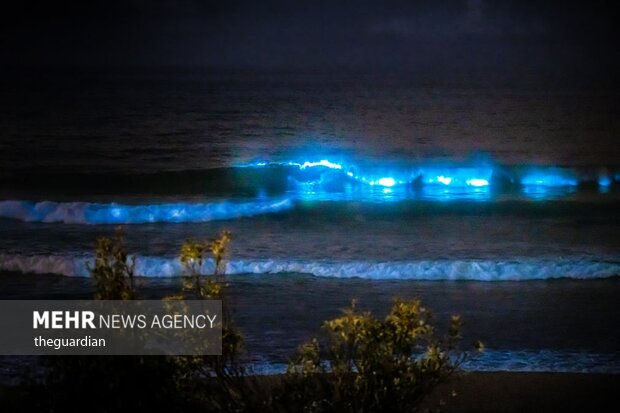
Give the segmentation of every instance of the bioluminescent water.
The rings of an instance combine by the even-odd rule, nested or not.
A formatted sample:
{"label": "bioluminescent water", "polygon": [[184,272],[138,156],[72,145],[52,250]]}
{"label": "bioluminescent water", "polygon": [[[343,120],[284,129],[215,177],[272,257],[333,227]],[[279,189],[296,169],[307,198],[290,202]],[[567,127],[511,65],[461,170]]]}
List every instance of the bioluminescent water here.
{"label": "bioluminescent water", "polygon": [[[546,259],[537,259],[527,258],[511,260],[423,260],[404,262],[353,261],[343,262],[324,260],[251,259],[243,260],[231,260],[225,264],[226,273],[232,275],[255,274],[279,274],[300,273],[319,277],[400,280],[504,281],[541,280],[561,278],[584,279],[606,278],[616,276],[620,271],[620,260],[599,261],[580,257],[582,258]],[[28,273],[48,274],[52,273],[66,276],[89,277],[87,265],[92,265],[94,256],[79,257],[63,255],[33,255],[29,256],[0,254],[0,270]],[[179,259],[170,257],[137,256],[135,270],[140,276],[157,278],[178,277],[185,275],[184,269]],[[206,274],[214,273],[214,261],[207,259],[201,269]]]}
{"label": "bioluminescent water", "polygon": [[[481,338],[490,352],[467,367],[473,369],[620,372],[620,307],[620,162],[618,96],[609,91],[422,87],[412,82],[397,84],[388,79],[328,81],[310,76],[268,78],[236,76],[228,78],[177,74],[157,77],[99,75],[97,82],[83,82],[71,76],[36,80],[20,87],[6,81],[0,99],[4,121],[0,152],[0,298],[89,298],[94,292],[86,264],[92,260],[96,239],[124,224],[128,252],[136,257],[136,270],[147,296],[175,290],[181,280],[180,247],[187,239],[210,240],[224,230],[232,231],[233,239],[226,266],[235,303],[235,321],[243,329],[250,359],[267,371],[276,371],[301,342],[319,333],[322,320],[337,316],[353,297],[373,311],[384,314],[394,296],[422,298],[444,320],[455,311],[464,317],[466,344]],[[214,265],[207,259],[202,269],[209,274]]]}
{"label": "bioluminescent water", "polygon": [[[10,185],[27,195],[40,184],[39,196],[0,200],[0,219],[3,236],[0,240],[0,272],[19,279],[17,290],[51,276],[88,279],[94,241],[101,234],[111,233],[114,225],[127,224],[127,248],[136,255],[135,273],[150,280],[174,280],[186,274],[178,258],[178,248],[187,238],[202,239],[226,229],[234,234],[233,248],[225,270],[249,294],[258,279],[269,279],[282,306],[296,306],[303,295],[312,294],[303,287],[307,276],[321,281],[309,288],[319,288],[323,295],[333,288],[340,297],[351,293],[350,286],[365,282],[368,289],[352,294],[366,298],[371,306],[387,307],[390,297],[375,298],[372,291],[387,288],[393,296],[414,287],[418,283],[457,283],[464,290],[461,305],[466,315],[477,317],[476,310],[465,305],[468,283],[515,283],[507,290],[519,295],[519,290],[546,295],[544,282],[609,282],[610,291],[618,291],[617,279],[620,274],[620,248],[618,212],[620,205],[618,175],[612,167],[505,166],[495,162],[424,161],[412,162],[350,162],[323,157],[294,160],[242,163],[223,168],[153,173],[63,175],[36,181],[18,179]],[[607,344],[592,351],[590,336],[584,333],[569,347],[543,342],[537,350],[534,337],[510,336],[481,327],[476,329],[488,342],[489,352],[470,361],[465,368],[480,370],[620,372],[614,339],[600,328],[592,335]],[[268,373],[279,373],[284,359],[297,347],[297,339],[321,324],[317,316],[297,327],[292,322],[282,327],[300,334],[278,338],[278,327],[271,332],[257,331],[241,314],[239,324],[246,327],[247,338],[254,351],[249,357],[253,368]],[[267,290],[251,299],[254,307],[274,298]],[[213,272],[213,260],[204,261],[202,272]],[[602,305],[613,305],[616,295],[604,296]],[[258,313],[270,318],[279,310],[270,309]],[[331,302],[315,298],[320,304],[337,311]],[[301,283],[290,290],[291,279]],[[493,327],[501,318],[486,321]],[[532,328],[541,328],[533,317]],[[324,319],[336,313],[322,312]],[[559,305],[571,306],[569,299]]]}
{"label": "bioluminescent water", "polygon": [[[70,202],[14,200],[0,201],[0,217],[31,222],[54,222],[76,224],[134,224],[158,222],[200,222],[238,218],[286,211],[304,202],[315,201],[379,203],[390,202],[407,202],[484,201],[489,202],[569,199],[578,195],[599,197],[603,200],[617,198],[620,183],[612,173],[597,174],[590,169],[582,169],[551,167],[503,167],[499,165],[464,165],[456,163],[440,165],[433,164],[405,166],[361,166],[322,159],[299,162],[258,162],[238,166],[223,170],[206,171],[202,174],[189,172],[186,179],[197,179],[198,183],[192,192],[200,192],[200,178],[205,180],[204,191],[219,198],[200,202],[157,202],[145,204],[75,201]],[[246,197],[233,200],[220,198],[230,190],[244,191]],[[225,188],[217,188],[218,178],[224,181]],[[160,189],[174,194],[174,186]]]}
{"label": "bioluminescent water", "polygon": [[344,199],[366,201],[389,201],[413,199],[438,200],[468,199],[473,200],[492,200],[504,195],[520,196],[531,199],[550,199],[570,195],[581,189],[601,193],[608,193],[610,187],[620,184],[614,178],[614,174],[603,168],[596,169],[588,168],[581,169],[538,166],[514,166],[508,167],[495,164],[437,163],[392,166],[384,165],[360,165],[334,162],[326,159],[316,161],[288,162],[271,162],[261,161],[239,166],[251,169],[260,168],[275,171],[285,169],[289,192],[305,199]]}
{"label": "bioluminescent water", "polygon": [[77,224],[135,224],[159,222],[202,222],[214,220],[222,220],[277,212],[291,208],[292,204],[288,199],[283,200],[261,201],[240,203],[224,202],[200,203],[157,203],[145,205],[132,205],[113,203],[66,202],[62,203],[49,201],[36,202],[11,200],[7,201],[0,201],[0,218],[15,219],[30,222]]}

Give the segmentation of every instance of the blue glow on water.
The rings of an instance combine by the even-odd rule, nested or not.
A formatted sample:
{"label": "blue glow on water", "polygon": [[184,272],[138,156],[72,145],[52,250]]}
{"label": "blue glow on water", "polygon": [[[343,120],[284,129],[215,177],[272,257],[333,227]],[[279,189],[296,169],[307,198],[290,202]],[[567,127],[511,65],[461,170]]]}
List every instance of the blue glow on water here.
{"label": "blue glow on water", "polygon": [[381,178],[376,181],[376,184],[387,187],[391,187],[395,185],[396,185],[396,181],[393,178],[389,177],[383,177],[385,178]]}
{"label": "blue glow on water", "polygon": [[[342,165],[328,161],[329,160],[321,160],[317,162],[307,162],[307,161],[302,164],[301,163],[298,168],[303,169],[320,166],[338,170],[342,169]],[[294,164],[297,165],[299,164]]]}
{"label": "blue glow on water", "polygon": [[533,185],[529,186],[523,186],[523,194],[529,198],[533,200],[539,200],[539,201],[556,199],[568,196],[576,192],[576,186],[569,186],[557,187],[537,185]]}
{"label": "blue glow on water", "polygon": [[557,168],[548,168],[544,169],[531,171],[521,178],[521,182],[523,194],[529,198],[535,200],[544,200],[555,199],[569,195],[575,192],[579,182],[570,172]]}
{"label": "blue glow on water", "polygon": [[524,176],[521,180],[521,184],[525,186],[537,186],[550,187],[571,186],[575,186],[579,184],[576,179],[572,177],[560,175],[561,174],[539,172]]}
{"label": "blue glow on water", "polygon": [[527,197],[534,200],[545,200],[556,199],[568,196],[576,192],[579,181],[572,171],[562,168],[548,167],[542,168],[531,168],[521,177],[520,182],[522,186],[522,193]]}
{"label": "blue glow on water", "polygon": [[421,199],[437,201],[453,201],[458,200],[481,201],[487,201],[491,199],[492,193],[489,187],[472,187],[450,186],[451,185],[444,186],[430,185],[422,188],[420,195]]}
{"label": "blue glow on water", "polygon": [[[453,179],[450,177],[438,176],[436,180],[445,185],[449,185],[451,184]],[[429,182],[430,183],[432,183],[436,181],[433,179],[429,180]]]}
{"label": "blue glow on water", "polygon": [[35,202],[18,200],[0,201],[0,218],[14,219],[27,222],[42,222],[51,223],[60,222],[70,224],[135,224],[155,222],[207,222],[215,220],[226,220],[280,212],[293,208],[293,202],[288,199],[277,199],[269,201],[253,201],[240,203],[228,202],[196,203],[154,204],[133,205],[78,202],[59,202],[47,201]]}
{"label": "blue glow on water", "polygon": [[[411,165],[388,163],[378,165],[374,162],[364,163],[349,163],[343,160],[339,162],[325,158],[279,162],[267,162],[263,161],[243,166],[264,167],[293,167],[288,178],[293,185],[291,196],[303,194],[303,199],[331,199],[342,198],[337,194],[346,195],[346,199],[369,200],[374,201],[414,199],[445,200],[489,200],[504,194],[511,196],[517,194],[536,200],[556,198],[574,193],[581,182],[592,182],[592,174],[584,173],[580,178],[575,169],[547,166],[513,166],[503,167],[489,161],[451,162],[430,162]],[[598,179],[600,193],[609,192],[614,182],[615,171],[610,175],[602,175]],[[386,188],[398,188],[398,191],[382,191]]]}
{"label": "blue glow on water", "polygon": [[297,167],[302,170],[309,168],[322,167],[339,170],[342,169],[342,165],[325,159],[317,161],[309,161],[301,162],[289,161],[284,163],[276,162],[259,161],[254,163],[238,165],[240,167],[262,167],[282,165],[291,166]]}
{"label": "blue glow on water", "polygon": [[605,194],[610,192],[611,187],[612,183],[613,182],[611,178],[607,176],[600,176],[598,180],[599,189],[600,193],[601,193]]}
{"label": "blue glow on water", "polygon": [[608,187],[610,186],[612,182],[610,178],[606,176],[603,176],[599,178],[598,182],[599,186],[604,187]]}
{"label": "blue glow on water", "polygon": [[489,185],[489,181],[486,179],[474,178],[466,181],[467,185],[475,187],[484,187]]}
{"label": "blue glow on water", "polygon": [[440,167],[427,166],[419,168],[417,172],[417,178],[421,178],[421,180],[424,184],[431,185],[458,187],[483,187],[489,185],[494,172],[493,168],[489,166],[473,167],[452,166]]}

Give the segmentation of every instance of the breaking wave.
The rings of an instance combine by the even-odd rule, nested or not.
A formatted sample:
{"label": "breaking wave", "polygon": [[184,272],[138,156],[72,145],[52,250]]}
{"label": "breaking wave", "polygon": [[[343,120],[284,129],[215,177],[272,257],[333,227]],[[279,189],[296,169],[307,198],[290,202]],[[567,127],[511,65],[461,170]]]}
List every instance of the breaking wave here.
{"label": "breaking wave", "polygon": [[[425,260],[401,262],[334,262],[303,260],[234,260],[227,263],[227,273],[231,275],[246,274],[273,274],[302,273],[321,277],[405,280],[457,280],[502,281],[540,280],[561,278],[584,279],[606,278],[620,275],[620,261],[607,260],[556,258],[525,258],[509,260]],[[88,256],[44,255],[30,256],[24,255],[0,254],[0,270],[27,273],[54,274],[87,277],[88,273],[86,265],[92,258]],[[148,277],[174,277],[183,275],[183,268],[179,260],[175,258],[144,256],[137,256],[135,271],[137,275]],[[203,264],[202,272],[208,274],[213,272],[213,262],[208,260]]]}
{"label": "breaking wave", "polygon": [[421,199],[439,200],[464,199],[487,200],[506,194],[516,195],[529,199],[562,198],[580,192],[606,194],[619,192],[620,186],[620,170],[618,166],[591,166],[577,167],[522,165],[501,165],[489,160],[475,160],[463,162],[395,162],[388,160],[381,162],[350,162],[328,159],[313,158],[309,160],[256,162],[227,167],[197,170],[165,171],[146,173],[49,173],[45,171],[18,171],[0,178],[0,188],[26,199],[43,195],[51,199],[58,194],[77,197],[85,195],[201,195],[254,197],[264,195],[280,197],[291,194],[300,199],[332,198],[336,195],[351,200]]}
{"label": "breaking wave", "polygon": [[272,201],[261,201],[242,203],[225,202],[213,203],[174,203],[162,204],[130,205],[113,203],[57,202],[47,201],[37,202],[17,200],[0,201],[0,218],[14,219],[29,222],[59,223],[72,224],[134,224],[160,222],[202,222],[252,216],[282,211],[292,207],[292,202],[286,198]]}

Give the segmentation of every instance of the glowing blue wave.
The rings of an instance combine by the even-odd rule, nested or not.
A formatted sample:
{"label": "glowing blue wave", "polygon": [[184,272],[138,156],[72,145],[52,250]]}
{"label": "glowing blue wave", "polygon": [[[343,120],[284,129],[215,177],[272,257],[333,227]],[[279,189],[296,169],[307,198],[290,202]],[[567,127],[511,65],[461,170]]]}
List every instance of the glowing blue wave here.
{"label": "glowing blue wave", "polygon": [[297,167],[302,170],[307,168],[318,167],[318,166],[333,169],[342,169],[342,165],[325,160],[319,160],[321,161],[312,162],[306,161],[302,163],[295,162],[291,161],[283,163],[265,162],[257,162],[253,164],[245,165],[239,165],[242,167],[251,167],[255,166],[262,167],[272,165],[282,165],[293,166]]}
{"label": "glowing blue wave", "polygon": [[36,202],[16,200],[0,201],[0,218],[7,218],[30,222],[35,222],[77,224],[134,224],[160,222],[202,222],[252,216],[277,212],[292,208],[293,204],[289,199],[270,201],[261,201],[242,203],[223,202],[215,203],[180,203],[137,205],[128,205],[113,203],[61,202],[44,201]]}
{"label": "glowing blue wave", "polygon": [[258,162],[240,166],[259,168],[277,167],[294,168],[289,179],[304,199],[326,199],[325,193],[342,193],[350,195],[346,199],[355,199],[354,193],[362,194],[361,199],[380,198],[383,193],[385,200],[420,198],[441,200],[460,199],[473,199],[482,200],[489,199],[492,193],[515,192],[531,199],[544,199],[573,194],[580,185],[597,185],[601,193],[609,192],[609,188],[616,184],[618,176],[605,172],[595,175],[577,176],[576,172],[568,168],[550,167],[517,167],[505,168],[488,162],[478,165],[453,163],[448,165],[428,164],[402,168],[370,167],[361,168],[356,165],[334,162],[327,159],[322,159],[317,161],[289,162]]}
{"label": "glowing blue wave", "polygon": [[546,169],[532,170],[528,170],[526,174],[520,180],[521,185],[526,186],[558,187],[569,186],[578,186],[578,180],[572,171],[568,171],[557,168],[544,168]]}
{"label": "glowing blue wave", "polygon": [[[227,263],[226,270],[228,274],[272,274],[301,273],[322,277],[380,279],[422,280],[462,280],[495,281],[538,280],[561,278],[586,279],[606,278],[620,275],[620,262],[576,258],[568,259],[564,258],[550,259],[523,258],[518,260],[425,260],[401,262],[342,261],[331,262],[320,260],[285,260],[281,259],[263,260],[234,260]],[[0,270],[28,273],[52,273],[70,276],[89,276],[85,264],[92,258],[85,256],[40,255],[35,256],[0,254]],[[144,256],[138,256],[136,262],[136,274],[147,277],[176,277],[184,274],[180,261],[175,258]],[[201,269],[204,274],[213,273],[214,265],[211,260],[207,260]]]}
{"label": "glowing blue wave", "polygon": [[428,167],[417,170],[413,180],[419,179],[426,185],[433,185],[455,187],[472,187],[476,188],[489,186],[493,175],[493,169],[490,167],[461,167],[443,168]]}

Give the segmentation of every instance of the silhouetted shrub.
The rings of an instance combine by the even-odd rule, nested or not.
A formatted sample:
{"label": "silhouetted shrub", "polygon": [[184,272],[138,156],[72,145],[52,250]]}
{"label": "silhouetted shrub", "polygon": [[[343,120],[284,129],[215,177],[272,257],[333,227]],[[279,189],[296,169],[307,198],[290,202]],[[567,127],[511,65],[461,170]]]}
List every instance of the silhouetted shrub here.
{"label": "silhouetted shrub", "polygon": [[[40,359],[46,373],[44,385],[33,389],[44,409],[51,411],[74,411],[78,405],[84,410],[95,412],[114,412],[119,411],[170,408],[184,405],[188,406],[176,389],[175,377],[177,366],[168,358],[161,356],[47,356]],[[95,298],[102,300],[128,300],[136,298],[134,279],[135,258],[128,255],[124,243],[123,229],[118,227],[113,238],[101,237],[97,239],[94,264],[88,266],[95,289]]]}
{"label": "silhouetted shrub", "polygon": [[[234,326],[226,296],[225,259],[229,252],[231,234],[225,230],[214,240],[202,242],[186,241],[181,248],[180,259],[187,273],[180,293],[165,298],[169,300],[202,299],[219,299],[223,301],[222,356],[136,356],[42,357],[43,365],[47,370],[45,385],[32,387],[26,391],[31,406],[48,411],[72,411],[78,408],[95,412],[162,410],[180,411],[195,410],[225,412],[352,412],[416,411],[425,397],[438,385],[454,375],[468,355],[457,347],[462,337],[460,316],[453,316],[444,335],[437,334],[430,311],[417,300],[407,301],[396,300],[383,320],[358,310],[355,302],[339,317],[323,322],[324,341],[314,339],[301,345],[291,361],[286,374],[274,377],[249,376],[241,360],[244,338]],[[123,240],[123,231],[119,228],[113,238],[102,237],[97,240],[95,263],[88,267],[94,280],[96,299],[136,299],[134,279],[135,260],[127,254]],[[210,257],[214,260],[213,275],[202,274],[203,263]]]}
{"label": "silhouetted shrub", "polygon": [[128,257],[124,243],[124,233],[122,227],[117,227],[114,238],[104,237],[99,237],[96,244],[94,265],[86,264],[91,275],[95,288],[95,299],[104,300],[130,300],[135,298],[134,270],[135,266],[135,257]]}
{"label": "silhouetted shrub", "polygon": [[445,336],[438,336],[432,323],[430,311],[417,300],[407,301],[396,300],[386,317],[378,320],[368,312],[358,312],[354,301],[341,317],[326,321],[323,326],[327,336],[325,352],[316,339],[302,345],[290,364],[280,400],[281,407],[295,405],[299,410],[315,412],[359,412],[414,411],[419,407],[421,401],[440,383],[445,381],[457,371],[468,354],[457,349],[460,339],[461,321],[459,316],[453,316]]}
{"label": "silhouetted shrub", "polygon": [[[243,338],[234,326],[229,311],[229,306],[225,296],[226,283],[225,276],[225,259],[228,255],[232,234],[228,231],[223,231],[217,239],[201,242],[188,240],[181,247],[180,260],[187,273],[181,295],[166,297],[170,299],[222,299],[223,318],[222,323],[222,356],[186,356],[174,357],[177,367],[177,384],[188,396],[195,397],[209,410],[218,411],[239,411],[245,408],[247,392],[243,389],[244,384],[245,370],[240,360],[240,356],[243,350]],[[208,254],[212,256],[214,263],[213,275],[204,275],[201,271]]]}

